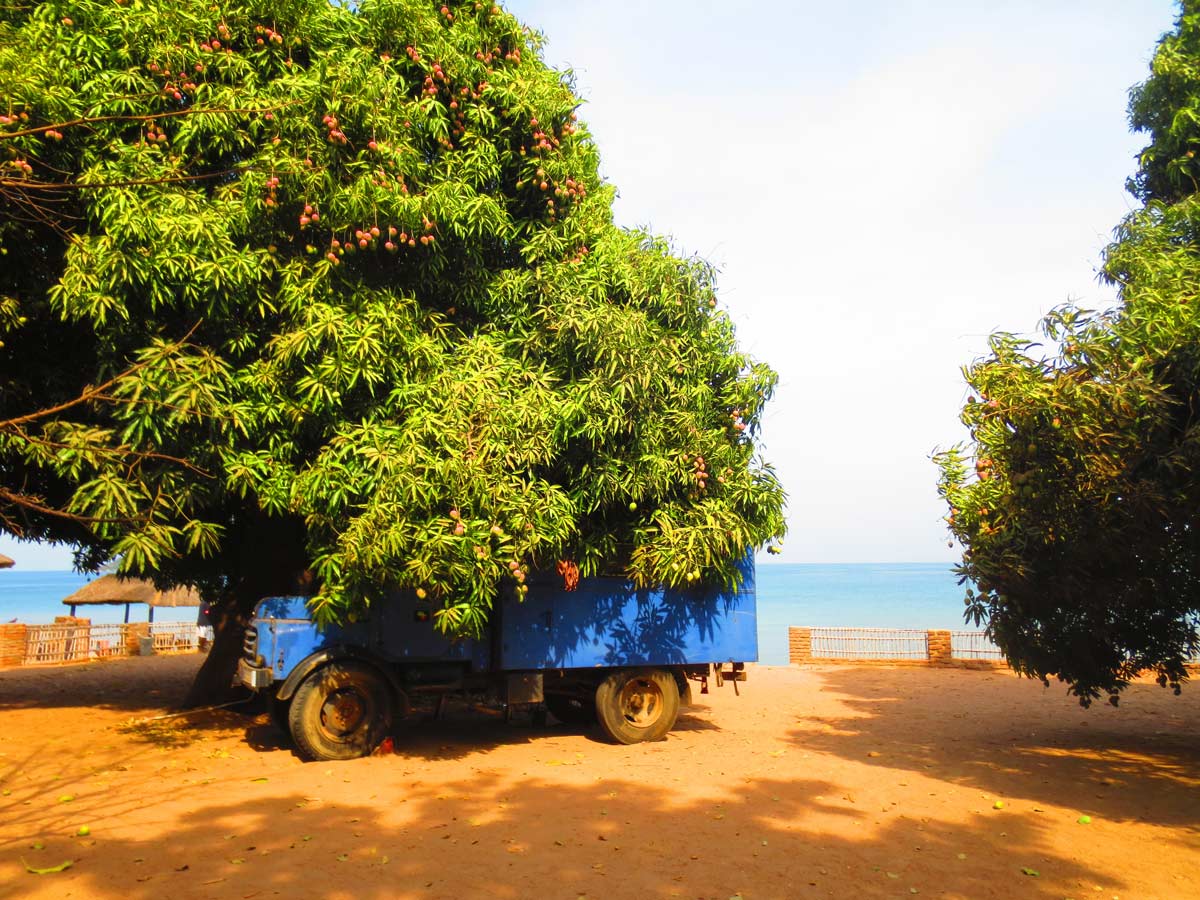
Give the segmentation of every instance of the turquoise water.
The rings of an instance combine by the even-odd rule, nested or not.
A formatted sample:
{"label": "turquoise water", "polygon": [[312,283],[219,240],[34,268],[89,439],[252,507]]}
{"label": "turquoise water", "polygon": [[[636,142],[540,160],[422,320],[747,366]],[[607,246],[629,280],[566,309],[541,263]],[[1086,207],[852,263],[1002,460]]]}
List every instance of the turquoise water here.
{"label": "turquoise water", "polygon": [[[963,627],[963,588],[958,585],[948,563],[910,563],[902,564],[759,564],[757,570],[759,653],[761,663],[781,664],[787,662],[787,629],[788,625],[952,629]],[[71,572],[22,572],[15,569],[0,571],[0,623],[14,619],[26,623],[49,622],[68,611],[59,601],[86,582],[87,578]],[[122,621],[125,607],[89,607],[84,613],[98,623]],[[195,621],[196,609],[156,609],[155,621]],[[147,608],[134,605],[130,619],[145,621]]]}
{"label": "turquoise water", "polygon": [[949,563],[900,563],[892,564],[760,564],[756,567],[759,646],[759,662],[775,664],[787,663],[787,625],[937,629],[974,629],[975,625],[964,626],[964,587],[959,585]]}

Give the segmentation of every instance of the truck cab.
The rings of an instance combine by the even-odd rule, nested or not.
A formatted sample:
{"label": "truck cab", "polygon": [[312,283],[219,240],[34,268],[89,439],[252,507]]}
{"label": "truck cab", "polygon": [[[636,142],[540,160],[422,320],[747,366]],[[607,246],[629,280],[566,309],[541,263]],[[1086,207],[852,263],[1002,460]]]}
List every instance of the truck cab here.
{"label": "truck cab", "polygon": [[433,701],[439,706],[451,694],[475,695],[511,712],[522,708],[574,724],[596,724],[611,741],[628,744],[660,739],[674,726],[681,703],[690,700],[690,681],[744,681],[746,663],[757,659],[754,567],[750,556],[738,566],[742,581],[733,590],[706,585],[684,590],[638,588],[620,576],[584,578],[569,592],[552,573],[531,575],[523,600],[510,590],[500,592],[484,633],[477,639],[452,639],[435,630],[433,608],[410,591],[399,592],[371,608],[366,620],[319,629],[308,615],[306,597],[271,597],[261,601],[246,635],[238,678],[245,686],[267,695],[274,722],[291,735],[301,755],[309,759],[348,759],[368,754],[417,701]]}

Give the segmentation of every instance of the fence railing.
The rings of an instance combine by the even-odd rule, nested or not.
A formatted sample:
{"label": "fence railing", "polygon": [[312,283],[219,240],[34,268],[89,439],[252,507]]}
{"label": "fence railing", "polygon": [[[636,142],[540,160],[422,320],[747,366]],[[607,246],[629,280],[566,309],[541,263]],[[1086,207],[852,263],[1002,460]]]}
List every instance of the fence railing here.
{"label": "fence railing", "polygon": [[89,625],[27,625],[26,639],[25,662],[31,664],[54,662],[68,662],[89,659],[91,654]]}
{"label": "fence railing", "polygon": [[92,658],[105,658],[125,655],[127,642],[125,637],[126,627],[121,624],[90,625],[90,654]]}
{"label": "fence railing", "polygon": [[789,627],[789,662],[843,661],[913,663],[940,665],[976,665],[1003,664],[1004,660],[998,648],[987,640],[983,632],[874,628],[804,627]]}
{"label": "fence railing", "polygon": [[[826,661],[897,662],[909,661],[944,666],[983,667],[1007,664],[999,647],[988,639],[984,631],[916,630],[904,629],[815,627],[791,626],[788,630],[789,662],[806,663]],[[1190,666],[1200,665],[1200,654],[1185,662]]]}
{"label": "fence railing", "polygon": [[198,649],[200,629],[194,624],[183,622],[173,622],[171,623],[150,623],[150,632],[153,637],[153,645],[156,652],[194,650]]}
{"label": "fence railing", "polygon": [[859,628],[826,628],[811,628],[812,640],[812,655],[816,657],[842,659],[925,659],[928,654],[928,632],[921,630]]}
{"label": "fence railing", "polygon": [[93,625],[86,619],[64,618],[53,624],[28,624],[14,623],[0,624],[0,667],[30,665],[67,663],[148,653],[193,652],[201,649],[201,638],[211,642],[213,635],[212,629],[185,622],[102,624]]}
{"label": "fence railing", "polygon": [[1003,661],[1004,657],[999,647],[989,640],[984,632],[976,631],[951,631],[951,655],[953,659],[974,660],[986,660]]}

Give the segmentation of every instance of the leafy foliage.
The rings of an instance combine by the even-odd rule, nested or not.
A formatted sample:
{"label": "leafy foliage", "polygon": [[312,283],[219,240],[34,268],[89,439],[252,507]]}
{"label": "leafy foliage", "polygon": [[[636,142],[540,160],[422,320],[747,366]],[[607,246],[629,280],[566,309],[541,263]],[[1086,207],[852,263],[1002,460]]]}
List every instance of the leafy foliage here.
{"label": "leafy foliage", "polygon": [[989,355],[964,371],[974,393],[961,414],[973,444],[938,454],[941,492],[950,506],[950,530],[966,548],[960,571],[975,587],[967,593],[967,616],[983,623],[1014,665],[1028,676],[1063,679],[1085,704],[1106,691],[1112,703],[1134,675],[1149,670],[1178,691],[1187,660],[1200,654],[1200,371],[1200,187],[1195,180],[1194,148],[1200,147],[1200,19],[1195,2],[1187,2],[1175,30],[1160,42],[1149,79],[1131,93],[1131,123],[1151,137],[1130,188],[1145,204],[1125,218],[1105,254],[1103,277],[1119,289],[1120,307],[1104,314],[1068,306],[1054,311],[1042,325],[1057,354],[1043,357],[1035,345],[1005,333],[992,336]]}
{"label": "leafy foliage", "polygon": [[492,4],[367,0],[352,10],[320,0],[253,0],[247,3],[59,0],[0,10],[0,386],[0,528],[77,544],[86,566],[118,554],[126,570],[199,585],[214,595],[237,590],[267,564],[250,549],[267,533],[298,544],[293,556],[318,576],[314,611],[326,622],[353,616],[388,588],[416,588],[435,602],[440,626],[453,633],[477,633],[499,585],[566,558],[586,575],[616,564],[638,583],[680,585],[735,578],[734,560],[783,533],[783,491],[753,445],[775,374],[738,351],[730,319],[716,306],[712,269],[648,234],[619,229],[570,77],[540,61],[540,37]]}

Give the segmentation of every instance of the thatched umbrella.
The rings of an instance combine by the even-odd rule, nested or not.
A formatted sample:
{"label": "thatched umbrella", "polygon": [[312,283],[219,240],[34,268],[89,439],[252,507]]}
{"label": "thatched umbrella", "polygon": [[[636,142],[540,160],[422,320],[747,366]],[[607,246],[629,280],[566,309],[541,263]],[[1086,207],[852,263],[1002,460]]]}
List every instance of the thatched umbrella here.
{"label": "thatched umbrella", "polygon": [[193,589],[180,587],[165,591],[158,590],[150,580],[135,578],[123,578],[111,573],[95,579],[61,601],[71,607],[70,614],[75,615],[77,605],[125,605],[125,622],[129,622],[129,606],[134,603],[146,603],[149,607],[149,621],[153,622],[154,608],[159,607],[198,607],[201,601],[198,593]]}
{"label": "thatched umbrella", "polygon": [[0,554],[0,569],[11,568],[14,564],[14,560],[10,558],[3,554]]}

